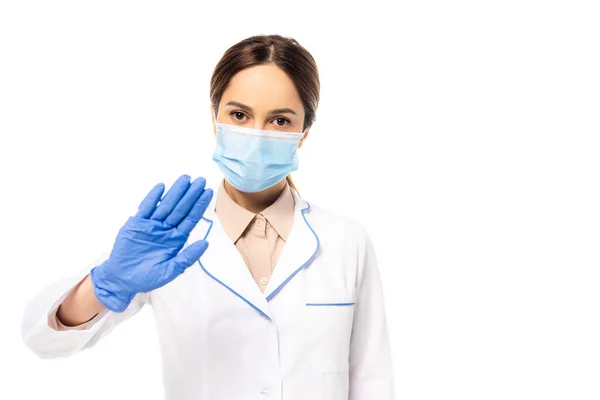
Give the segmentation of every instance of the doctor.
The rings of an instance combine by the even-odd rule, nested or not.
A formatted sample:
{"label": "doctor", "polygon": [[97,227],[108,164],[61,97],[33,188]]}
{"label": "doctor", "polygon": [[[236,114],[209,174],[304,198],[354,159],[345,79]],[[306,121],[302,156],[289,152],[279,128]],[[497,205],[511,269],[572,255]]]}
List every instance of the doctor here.
{"label": "doctor", "polygon": [[369,236],[357,222],[310,204],[300,197],[289,175],[298,167],[297,149],[303,145],[314,119],[319,97],[318,69],[312,56],[293,39],[272,34],[249,37],[228,49],[214,70],[210,86],[211,109],[217,145],[212,157],[224,175],[214,195],[204,179],[182,175],[163,196],[166,186],[158,183],[143,199],[136,214],[127,220],[116,237],[112,250],[71,278],[64,278],[41,292],[27,306],[23,320],[23,340],[34,353],[43,358],[66,357],[94,345],[145,305],[152,306],[158,331],[163,362],[165,398],[171,400],[240,400],[263,399],[294,400],[388,400],[395,399],[390,348],[380,275]]}

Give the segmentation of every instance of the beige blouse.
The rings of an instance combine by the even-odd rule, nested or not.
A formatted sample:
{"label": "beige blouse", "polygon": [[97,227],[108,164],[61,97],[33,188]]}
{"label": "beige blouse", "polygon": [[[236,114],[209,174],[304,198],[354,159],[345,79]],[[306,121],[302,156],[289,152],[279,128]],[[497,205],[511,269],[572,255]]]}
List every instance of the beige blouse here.
{"label": "beige blouse", "polygon": [[[229,196],[224,187],[224,181],[222,181],[216,195],[215,211],[225,231],[240,253],[261,291],[265,290],[294,222],[294,199],[287,184],[278,198],[274,203],[258,214],[249,211],[239,205]],[[85,329],[89,321],[78,326],[67,326],[61,323],[55,312],[48,317],[49,326],[56,330]]]}
{"label": "beige blouse", "polygon": [[274,203],[258,214],[249,211],[239,205],[232,200],[225,190],[222,182],[217,195],[215,211],[225,231],[240,253],[260,289],[264,292],[280,254],[293,225],[294,209],[294,199],[287,184],[278,198]]}

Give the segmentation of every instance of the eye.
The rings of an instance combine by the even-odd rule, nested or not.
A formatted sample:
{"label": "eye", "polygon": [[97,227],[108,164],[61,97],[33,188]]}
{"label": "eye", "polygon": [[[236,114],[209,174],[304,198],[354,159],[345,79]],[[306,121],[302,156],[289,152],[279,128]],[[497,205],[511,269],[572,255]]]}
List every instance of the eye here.
{"label": "eye", "polygon": [[276,120],[276,125],[282,127],[280,126],[285,126],[285,123],[289,124],[291,123],[290,120],[284,117],[279,117],[274,120],[275,122]]}
{"label": "eye", "polygon": [[240,118],[246,117],[245,114],[239,111],[233,111],[230,113],[236,121],[242,121],[244,120]]}

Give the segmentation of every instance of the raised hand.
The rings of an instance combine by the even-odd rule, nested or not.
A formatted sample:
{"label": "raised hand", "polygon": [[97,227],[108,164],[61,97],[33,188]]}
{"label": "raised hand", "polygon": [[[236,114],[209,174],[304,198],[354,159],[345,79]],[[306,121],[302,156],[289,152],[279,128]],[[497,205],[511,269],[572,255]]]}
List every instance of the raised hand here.
{"label": "raised hand", "polygon": [[170,282],[192,265],[204,252],[208,246],[207,241],[202,240],[194,242],[181,251],[188,238],[190,233],[201,219],[213,196],[213,190],[205,189],[206,181],[200,177],[190,184],[190,176],[183,174],[173,185],[161,200],[165,187],[162,183],[157,184],[142,201],[135,216],[130,217],[119,231],[109,257],[105,262],[91,270],[90,275],[96,297],[110,311],[123,312],[137,293],[149,292]]}

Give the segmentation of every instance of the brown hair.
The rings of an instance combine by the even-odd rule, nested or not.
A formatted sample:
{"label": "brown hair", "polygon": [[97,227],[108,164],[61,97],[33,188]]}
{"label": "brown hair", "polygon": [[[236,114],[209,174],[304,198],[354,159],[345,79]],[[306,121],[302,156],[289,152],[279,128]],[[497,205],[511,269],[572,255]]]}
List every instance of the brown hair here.
{"label": "brown hair", "polygon": [[[220,100],[232,77],[241,70],[251,67],[264,64],[274,64],[283,70],[294,83],[305,109],[305,116],[302,131],[311,126],[316,119],[316,112],[319,100],[320,84],[316,62],[308,51],[298,43],[295,39],[278,35],[256,35],[245,39],[232,46],[225,52],[213,71],[210,83],[210,100],[215,110],[215,119]],[[298,191],[289,174],[286,179],[293,190]]]}

